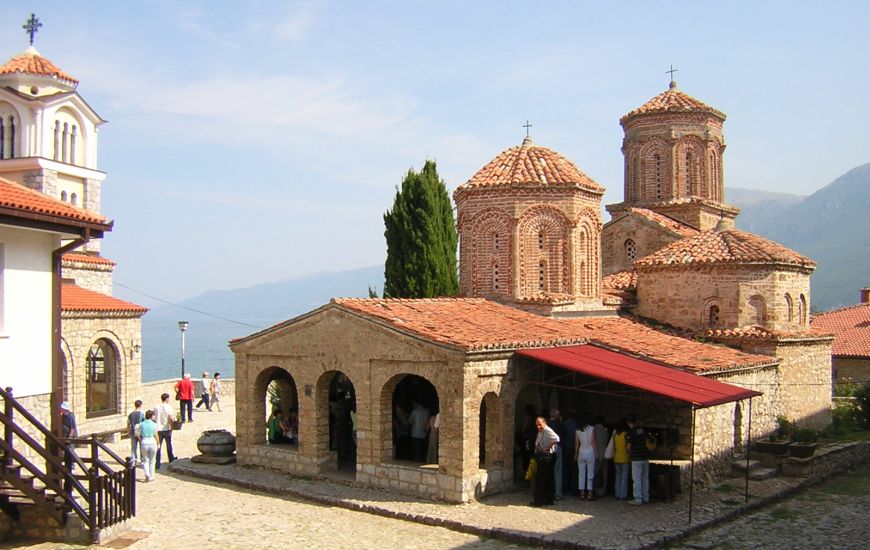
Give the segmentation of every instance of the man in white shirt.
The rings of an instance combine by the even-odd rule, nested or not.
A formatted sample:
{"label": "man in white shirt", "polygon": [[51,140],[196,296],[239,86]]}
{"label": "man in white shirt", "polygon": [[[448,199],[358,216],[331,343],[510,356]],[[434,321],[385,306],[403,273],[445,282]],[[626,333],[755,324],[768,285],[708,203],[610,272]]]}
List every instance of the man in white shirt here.
{"label": "man in white shirt", "polygon": [[535,423],[538,433],[535,445],[535,459],[537,463],[537,468],[534,481],[534,489],[532,506],[552,505],[554,501],[554,455],[560,437],[547,424],[546,419],[542,416],[537,416]]}
{"label": "man in white shirt", "polygon": [[157,453],[156,468],[160,469],[161,449],[166,444],[168,462],[173,462],[176,458],[173,452],[172,443],[172,422],[175,413],[169,401],[169,394],[164,392],[161,396],[161,404],[154,409],[154,415],[158,429],[158,446]]}
{"label": "man in white shirt", "polygon": [[418,401],[413,400],[413,409],[409,418],[412,456],[413,460],[420,462],[425,462],[426,456],[426,446],[428,434],[429,411],[422,406]]}

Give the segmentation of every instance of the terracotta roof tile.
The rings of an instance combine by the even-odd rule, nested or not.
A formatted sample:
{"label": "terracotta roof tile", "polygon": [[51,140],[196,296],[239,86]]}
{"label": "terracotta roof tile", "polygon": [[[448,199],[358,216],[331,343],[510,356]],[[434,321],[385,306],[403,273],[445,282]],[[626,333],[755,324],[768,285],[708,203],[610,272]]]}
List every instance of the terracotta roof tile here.
{"label": "terracotta roof tile", "polygon": [[5,207],[32,213],[49,215],[76,221],[99,224],[107,224],[107,219],[102,216],[58,200],[14,182],[0,178],[0,207]]}
{"label": "terracotta roof tile", "polygon": [[747,232],[732,229],[723,231],[710,230],[674,242],[635,262],[635,268],[698,264],[760,264],[788,265],[811,269],[815,269],[815,262],[775,242]]}
{"label": "terracotta roof tile", "polygon": [[701,343],[685,338],[664,333],[632,320],[618,317],[558,319],[539,316],[480,298],[441,298],[420,300],[382,299],[334,299],[334,303],[342,307],[385,322],[400,330],[411,332],[429,340],[455,346],[467,350],[506,349],[568,345],[574,343],[596,342],[606,347],[669,365],[694,371],[713,371],[774,364],[776,360],[769,357],[744,353],[727,347]]}
{"label": "terracotta roof tile", "polygon": [[758,325],[746,325],[748,326],[724,329],[705,329],[696,334],[701,337],[727,340],[732,339],[771,340],[779,340],[791,338],[824,337],[830,337],[830,333],[818,330],[800,331],[780,331],[774,330]]}
{"label": "terracotta roof tile", "polygon": [[603,277],[602,282],[602,289],[609,290],[625,290],[636,289],[637,285],[637,272],[634,270],[623,270]]}
{"label": "terracotta roof tile", "polygon": [[862,303],[855,305],[819,314],[812,317],[811,324],[812,328],[834,333],[832,352],[833,356],[870,357],[870,304]]}
{"label": "terracotta roof tile", "polygon": [[554,319],[543,317],[481,298],[436,298],[432,299],[334,299],[334,303],[343,307],[386,322],[399,329],[410,331],[433,341],[458,347],[467,350],[530,347],[571,343],[584,343],[583,337],[577,337],[571,327]]}
{"label": "terracotta roof tile", "polygon": [[83,288],[72,283],[63,283],[61,289],[61,310],[65,312],[73,311],[84,312],[99,311],[97,312],[139,313],[143,314],[149,310],[142,306],[121,300],[117,298]]}
{"label": "terracotta roof tile", "polygon": [[576,327],[578,336],[585,336],[591,342],[667,365],[698,372],[713,371],[722,371],[731,369],[775,364],[778,360],[768,356],[749,354],[727,347],[698,342],[687,338],[665,333],[633,320],[621,317],[607,318],[577,318],[560,320]]}
{"label": "terracotta roof tile", "polygon": [[629,112],[620,119],[621,123],[636,116],[654,113],[673,112],[694,112],[709,113],[723,120],[727,117],[724,113],[707,105],[699,100],[688,95],[678,90],[675,82],[672,81],[668,90],[654,97],[641,106]]}
{"label": "terracotta roof tile", "polygon": [[684,223],[669,217],[645,208],[632,207],[626,210],[636,214],[656,223],[682,236],[686,237],[696,235],[701,231]]}
{"label": "terracotta roof tile", "polygon": [[19,73],[52,77],[74,85],[78,83],[78,80],[59,68],[50,61],[40,55],[36,49],[30,46],[26,51],[12,58],[5,64],[0,67],[0,75]]}
{"label": "terracotta roof tile", "polygon": [[62,259],[65,261],[89,264],[116,266],[116,262],[104,257],[94,255],[77,253],[68,253],[63,255]]}
{"label": "terracotta roof tile", "polygon": [[458,186],[454,195],[468,188],[526,186],[557,187],[579,187],[596,192],[604,192],[604,189],[585,174],[573,162],[551,149],[535,146],[528,136],[520,146],[510,148],[502,152],[481,169],[464,184]]}

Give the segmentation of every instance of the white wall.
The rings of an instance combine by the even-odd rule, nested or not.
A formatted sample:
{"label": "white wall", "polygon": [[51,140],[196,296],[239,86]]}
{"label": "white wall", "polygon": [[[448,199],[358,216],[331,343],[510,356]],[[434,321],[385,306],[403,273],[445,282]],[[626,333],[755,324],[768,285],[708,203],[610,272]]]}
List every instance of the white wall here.
{"label": "white wall", "polygon": [[13,388],[14,394],[20,396],[50,393],[51,389],[52,311],[51,305],[52,291],[52,251],[61,245],[59,236],[51,233],[4,226],[0,226],[0,249],[3,253],[0,290],[0,306],[4,310],[1,317],[4,323],[0,327],[0,386]]}

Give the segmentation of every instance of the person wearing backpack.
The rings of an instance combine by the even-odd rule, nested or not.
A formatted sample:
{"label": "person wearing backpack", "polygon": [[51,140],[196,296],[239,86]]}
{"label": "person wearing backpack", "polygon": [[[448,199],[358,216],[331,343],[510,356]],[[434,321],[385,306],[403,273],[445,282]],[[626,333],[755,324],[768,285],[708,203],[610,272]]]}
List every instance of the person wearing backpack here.
{"label": "person wearing backpack", "polygon": [[141,463],[142,459],[140,451],[140,442],[136,435],[136,426],[145,419],[144,413],[141,409],[142,405],[142,400],[136,400],[134,403],[135,409],[128,416],[128,435],[130,436],[131,448],[131,454],[130,458],[133,464],[137,465]]}
{"label": "person wearing backpack", "polygon": [[628,503],[634,505],[649,504],[649,467],[650,451],[647,445],[647,435],[646,430],[638,425],[635,415],[630,415],[626,419],[629,427],[627,447],[631,461],[631,469],[633,485],[633,499]]}

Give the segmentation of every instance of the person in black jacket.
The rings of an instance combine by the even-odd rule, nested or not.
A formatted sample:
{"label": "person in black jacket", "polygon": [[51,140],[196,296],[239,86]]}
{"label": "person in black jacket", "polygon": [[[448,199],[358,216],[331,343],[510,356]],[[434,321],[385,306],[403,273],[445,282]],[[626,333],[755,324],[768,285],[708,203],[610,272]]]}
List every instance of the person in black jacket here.
{"label": "person in black jacket", "polygon": [[626,418],[629,428],[627,439],[627,446],[631,462],[631,467],[634,499],[628,502],[633,505],[640,505],[649,503],[649,465],[650,453],[646,444],[646,430],[638,425],[635,415],[630,415]]}

